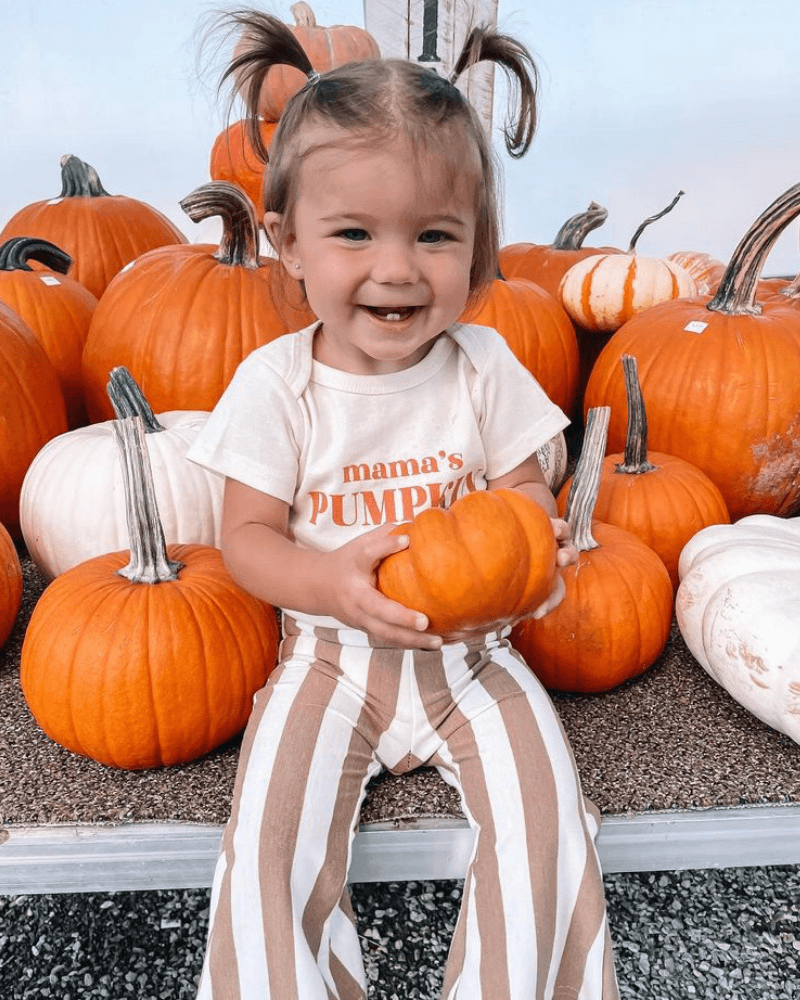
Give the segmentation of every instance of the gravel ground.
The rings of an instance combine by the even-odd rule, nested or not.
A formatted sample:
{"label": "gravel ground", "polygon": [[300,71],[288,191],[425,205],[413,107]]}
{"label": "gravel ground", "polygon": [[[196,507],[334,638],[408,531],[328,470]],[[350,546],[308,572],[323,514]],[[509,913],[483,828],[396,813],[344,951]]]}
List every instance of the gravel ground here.
{"label": "gravel ground", "polygon": [[[607,875],[605,881],[622,998],[645,1000],[716,998],[728,1000],[780,1000],[800,998],[800,866]],[[75,1000],[82,998],[157,1000],[193,1000],[204,947],[209,895],[207,890],[130,893],[0,897],[0,998]],[[436,1000],[441,983],[442,969],[460,901],[461,883],[453,881],[362,884],[352,888],[370,984],[370,1000]]]}

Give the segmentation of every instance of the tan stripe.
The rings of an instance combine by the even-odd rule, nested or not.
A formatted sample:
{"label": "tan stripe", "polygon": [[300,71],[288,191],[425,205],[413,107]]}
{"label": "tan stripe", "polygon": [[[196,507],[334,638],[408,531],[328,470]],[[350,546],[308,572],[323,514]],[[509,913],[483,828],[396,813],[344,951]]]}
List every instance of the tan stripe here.
{"label": "tan stripe", "polygon": [[[352,835],[357,822],[365,789],[367,772],[372,760],[372,752],[395,713],[400,682],[403,649],[375,648],[370,652],[366,697],[351,737],[341,776],[327,838],[326,856],[303,914],[303,928],[313,953],[319,956],[322,926],[345,889],[346,873]],[[330,874],[339,870],[343,875],[341,884],[332,884]],[[386,712],[375,713],[376,706],[386,706]]]}
{"label": "tan stripe", "polygon": [[330,970],[336,984],[336,995],[328,990],[329,997],[333,1000],[366,1000],[366,994],[358,982],[352,976],[345,966],[332,953],[330,961]]}
{"label": "tan stripe", "polygon": [[250,717],[243,736],[234,788],[230,817],[223,835],[220,851],[226,858],[227,866],[220,888],[208,942],[205,963],[211,982],[213,996],[233,1000],[240,1000],[239,978],[236,972],[238,964],[232,924],[231,889],[231,871],[235,860],[234,837],[239,817],[240,792],[257,729],[274,690],[274,684],[284,669],[279,665],[273,672]]}
{"label": "tan stripe", "polygon": [[[332,671],[309,670],[286,720],[283,737],[276,753],[265,803],[260,838],[263,847],[259,859],[259,875],[262,888],[264,931],[271,995],[286,1000],[294,1000],[298,997],[296,977],[290,881],[296,839],[305,800],[305,789],[321,723],[336,688],[340,672],[336,663],[331,663]],[[277,910],[283,915],[274,919]],[[286,839],[278,843],[279,835]]]}
{"label": "tan stripe", "polygon": [[616,1000],[618,995],[613,968],[613,957],[606,922],[606,911],[601,874],[591,839],[587,832],[586,845],[586,864],[561,958],[560,966],[554,985],[554,995],[558,997],[559,991],[571,996],[579,990],[585,978],[587,956],[599,933],[603,933],[607,943],[604,950],[603,983],[603,1000]]}
{"label": "tan stripe", "polygon": [[[465,880],[463,899],[469,899],[474,881],[475,915],[481,944],[480,973],[482,997],[509,996],[505,922],[496,918],[503,913],[497,858],[495,852],[478,850]],[[440,723],[435,717],[428,719],[440,735],[458,766],[458,776],[470,812],[480,824],[482,834],[490,844],[495,841],[496,831],[483,766],[471,725],[461,711],[457,708],[446,714]],[[415,671],[422,701],[426,707],[441,704],[442,692],[449,691],[441,653],[415,653]],[[445,970],[442,996],[446,997],[461,974],[465,957],[467,926],[467,907],[462,905],[451,944]],[[431,763],[450,767],[449,761],[433,758]]]}

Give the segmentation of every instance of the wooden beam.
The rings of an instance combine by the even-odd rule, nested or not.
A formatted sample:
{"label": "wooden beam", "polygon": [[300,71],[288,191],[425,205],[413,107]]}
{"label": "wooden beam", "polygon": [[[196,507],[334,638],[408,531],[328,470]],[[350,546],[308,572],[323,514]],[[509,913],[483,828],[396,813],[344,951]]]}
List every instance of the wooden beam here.
{"label": "wooden beam", "polygon": [[[498,0],[364,0],[365,27],[376,40],[384,57],[407,59],[419,62],[445,76],[449,75],[470,27],[481,22],[496,26]],[[494,65],[484,62],[472,68],[459,79],[458,86],[476,108],[487,131],[491,133],[494,77]]]}

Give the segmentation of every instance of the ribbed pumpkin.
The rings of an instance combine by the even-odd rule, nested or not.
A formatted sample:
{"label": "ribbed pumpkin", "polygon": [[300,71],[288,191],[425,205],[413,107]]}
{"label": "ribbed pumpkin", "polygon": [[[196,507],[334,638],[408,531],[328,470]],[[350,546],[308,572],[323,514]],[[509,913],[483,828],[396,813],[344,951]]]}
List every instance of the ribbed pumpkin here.
{"label": "ribbed pumpkin", "polygon": [[499,251],[499,267],[507,278],[528,278],[557,298],[562,277],[570,267],[579,261],[594,255],[623,252],[610,247],[586,247],[582,244],[589,233],[603,224],[609,215],[607,209],[592,200],[586,210],[571,217],[562,225],[551,244],[537,244],[529,242],[521,242],[507,245]]}
{"label": "ribbed pumpkin", "polygon": [[583,446],[566,514],[579,555],[577,563],[560,568],[567,593],[561,603],[542,619],[527,619],[513,627],[511,641],[546,688],[565,692],[596,693],[607,691],[643,673],[660,656],[669,635],[673,609],[673,588],[662,560],[633,533],[592,519],[605,447],[608,407],[590,410]]}
{"label": "ribbed pumpkin", "polygon": [[[209,172],[212,179],[238,184],[246,193],[254,204],[259,220],[264,216],[264,188],[266,165],[255,152],[247,134],[247,121],[241,120],[230,125],[219,134],[214,142],[210,156]],[[260,121],[258,125],[264,147],[268,149],[277,123]]]}
{"label": "ribbed pumpkin", "polygon": [[501,276],[494,280],[480,305],[463,316],[463,321],[494,328],[502,335],[517,358],[535,378],[554,402],[568,413],[573,408],[577,391],[579,363],[577,342],[573,326],[564,310],[554,297],[529,280],[521,278],[507,280]]}
{"label": "ribbed pumpkin", "polygon": [[[23,480],[20,501],[21,531],[30,555],[46,579],[52,579],[86,559],[124,549],[129,542],[123,476],[113,432],[115,420],[96,422],[60,435],[47,443],[34,458]],[[219,547],[224,478],[186,460],[185,454],[209,418],[206,411],[174,410],[155,416],[136,382],[122,366],[109,374],[108,394],[117,417],[137,415],[142,419],[155,492],[166,543],[201,544]]]}
{"label": "ribbed pumpkin", "polygon": [[237,367],[252,350],[285,333],[306,326],[315,318],[306,307],[294,308],[290,302],[300,303],[300,290],[276,259],[258,256],[258,229],[253,204],[239,187],[222,181],[204,184],[182,200],[181,205],[195,222],[221,215],[224,229],[220,246],[201,244],[158,249],[142,256],[111,284],[93,315],[83,359],[83,379],[87,405],[93,421],[114,417],[105,389],[109,371],[120,365],[127,368],[140,386],[154,411],[212,410]]}
{"label": "ribbed pumpkin", "polygon": [[429,632],[446,634],[535,610],[549,594],[555,577],[557,545],[549,516],[541,506],[516,489],[491,491],[481,490],[464,495],[449,508],[429,508],[394,531],[409,536],[409,547],[384,559],[378,567],[377,586],[388,597],[429,617]]}
{"label": "ribbed pumpkin", "polygon": [[[659,555],[667,568],[674,588],[679,585],[678,564],[681,552],[687,541],[700,530],[709,525],[730,522],[727,507],[719,490],[705,474],[681,458],[647,450],[647,420],[634,358],[626,355],[622,359],[625,376],[628,406],[628,429],[624,452],[605,456],[593,515],[599,521],[626,529],[636,535]],[[564,515],[572,479],[567,479],[557,497],[559,512]]]}
{"label": "ribbed pumpkin", "polygon": [[185,762],[198,758],[241,732],[249,715],[254,693],[263,686],[276,661],[278,632],[275,611],[236,586],[225,569],[219,549],[206,546],[165,546],[151,487],[140,419],[133,417],[120,422],[126,472],[131,481],[128,501],[132,527],[130,549],[88,560],[61,575],[47,587],[35,607],[24,639],[21,657],[21,685],[30,710],[46,734],[71,751],[119,768],[142,769]]}
{"label": "ribbed pumpkin", "polygon": [[[98,300],[82,284],[67,275],[72,262],[68,254],[48,241],[27,237],[13,237],[0,245],[0,300],[10,307],[30,328],[43,348],[57,373],[64,397],[68,426],[72,429],[87,423],[88,419],[84,399],[81,372],[82,357],[91,319]],[[30,261],[37,262],[44,266],[33,270]]]}
{"label": "ribbed pumpkin", "polygon": [[4,526],[0,523],[0,647],[4,644],[10,635],[20,608],[23,585],[21,565],[18,553],[10,535]]}
{"label": "ribbed pumpkin", "polygon": [[28,468],[38,452],[49,440],[68,430],[63,396],[57,374],[31,329],[8,307],[0,303],[0,521],[16,540],[20,537],[19,502],[22,483]]}
{"label": "ribbed pumpkin", "polygon": [[733,521],[753,512],[793,516],[800,508],[800,311],[794,305],[754,300],[761,267],[782,230],[800,213],[800,183],[776,199],[754,223],[737,246],[715,297],[678,300],[656,306],[629,321],[611,338],[595,364],[586,392],[586,406],[609,405],[612,411],[608,445],[613,452],[623,449],[626,433],[626,393],[620,363],[623,354],[635,355],[647,410],[650,447],[680,457],[701,469],[720,489]]}
{"label": "ribbed pumpkin", "polygon": [[691,275],[695,282],[697,295],[710,295],[714,294],[725,271],[725,264],[721,261],[707,253],[699,251],[678,251],[666,255],[666,259],[682,267]]}
{"label": "ribbed pumpkin", "polygon": [[[329,27],[318,25],[312,9],[306,2],[297,2],[289,8],[296,22],[290,28],[308,56],[313,67],[317,72],[322,73],[349,62],[380,58],[380,50],[376,41],[365,29],[352,25],[334,25]],[[307,78],[301,71],[289,66],[278,65],[269,69],[259,90],[256,113],[267,122],[278,122],[288,99],[306,84]],[[251,17],[234,50],[234,61],[250,53],[257,54],[263,43],[258,30],[258,18]]]}
{"label": "ribbed pumpkin", "polygon": [[0,234],[0,240],[15,236],[39,237],[53,243],[71,256],[74,262],[70,275],[99,299],[113,277],[126,265],[144,252],[160,246],[185,243],[186,238],[169,219],[152,206],[131,197],[110,194],[105,191],[95,170],[73,154],[61,157],[62,190],[58,197],[34,203],[21,209],[8,221]]}
{"label": "ribbed pumpkin", "polygon": [[606,332],[615,331],[627,320],[661,302],[697,294],[694,281],[688,272],[670,260],[636,255],[636,244],[644,228],[671,210],[684,192],[680,192],[667,208],[644,221],[636,231],[625,254],[594,255],[573,265],[563,276],[559,291],[560,300],[573,321],[585,329]]}

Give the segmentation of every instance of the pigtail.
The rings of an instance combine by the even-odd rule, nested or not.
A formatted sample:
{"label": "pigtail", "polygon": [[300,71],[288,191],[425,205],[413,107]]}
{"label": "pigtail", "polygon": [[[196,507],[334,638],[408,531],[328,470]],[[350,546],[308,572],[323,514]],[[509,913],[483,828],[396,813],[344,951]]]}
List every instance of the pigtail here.
{"label": "pigtail", "polygon": [[478,62],[488,60],[501,65],[512,85],[507,120],[503,130],[507,150],[512,157],[521,158],[530,147],[537,125],[537,98],[539,83],[538,69],[526,47],[513,38],[499,33],[484,25],[475,27],[468,34],[450,77],[450,81],[454,83],[463,72]]}
{"label": "pigtail", "polygon": [[260,92],[267,74],[273,66],[284,65],[299,69],[305,76],[313,72],[313,67],[307,54],[291,30],[277,17],[253,9],[241,9],[228,12],[221,20],[231,33],[239,36],[232,60],[223,73],[219,83],[220,92],[230,80],[234,85],[229,104],[229,113],[237,96],[241,98],[247,110],[246,127],[247,137],[255,153],[263,163],[268,163],[268,153],[259,128],[258,108]]}

